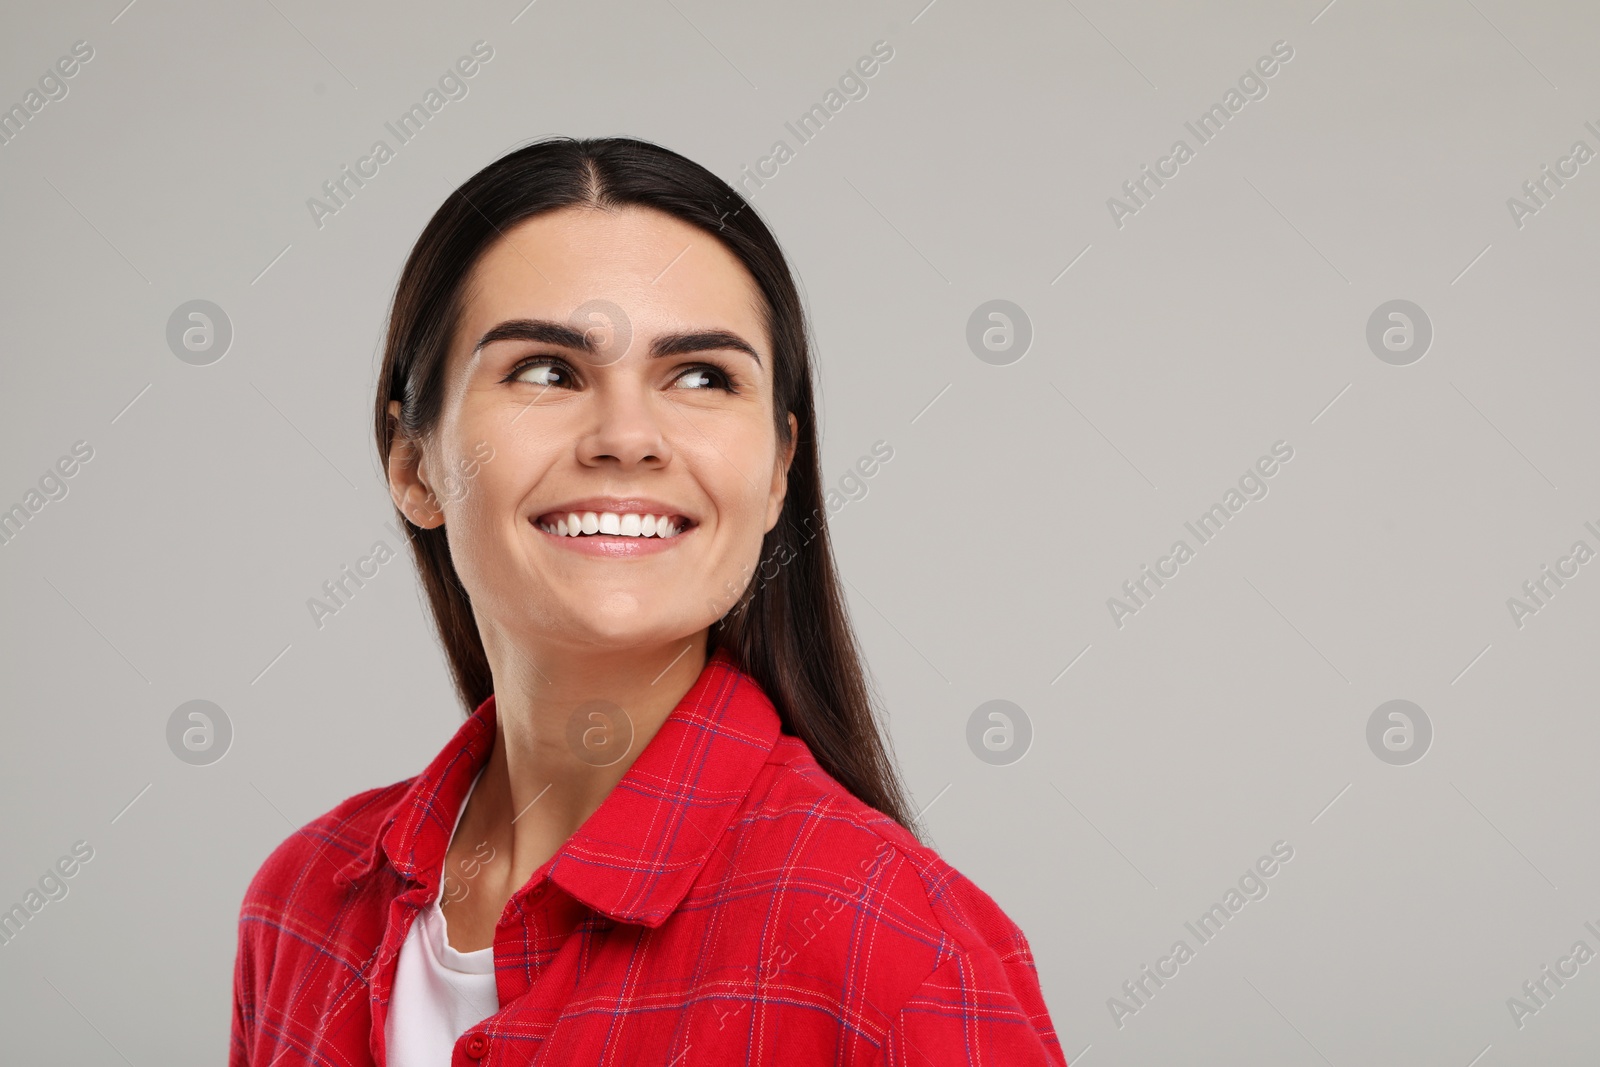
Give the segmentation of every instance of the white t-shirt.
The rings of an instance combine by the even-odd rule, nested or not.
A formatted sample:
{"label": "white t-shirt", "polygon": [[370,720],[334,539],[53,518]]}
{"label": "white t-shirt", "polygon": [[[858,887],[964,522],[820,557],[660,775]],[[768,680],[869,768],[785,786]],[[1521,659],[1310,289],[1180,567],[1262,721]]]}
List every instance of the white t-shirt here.
{"label": "white t-shirt", "polygon": [[[399,954],[386,1023],[387,1063],[394,1067],[449,1067],[455,1043],[466,1030],[499,1010],[492,946],[469,952],[458,952],[449,945],[446,921],[437,898],[417,915]],[[476,777],[458,812],[451,833],[451,841],[477,781]]]}

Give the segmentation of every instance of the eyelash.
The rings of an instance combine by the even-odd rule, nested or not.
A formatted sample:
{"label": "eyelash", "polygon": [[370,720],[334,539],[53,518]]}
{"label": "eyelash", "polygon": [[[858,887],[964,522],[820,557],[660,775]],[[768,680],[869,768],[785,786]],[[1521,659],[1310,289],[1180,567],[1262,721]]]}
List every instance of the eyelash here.
{"label": "eyelash", "polygon": [[[523,371],[536,366],[549,366],[557,368],[572,377],[576,377],[576,373],[566,360],[552,356],[539,356],[528,358],[516,364],[502,381],[502,383],[514,382]],[[710,363],[696,363],[684,369],[685,373],[704,371],[710,374],[712,382],[709,388],[719,388],[731,394],[736,394],[740,392],[732,375],[722,368]]]}

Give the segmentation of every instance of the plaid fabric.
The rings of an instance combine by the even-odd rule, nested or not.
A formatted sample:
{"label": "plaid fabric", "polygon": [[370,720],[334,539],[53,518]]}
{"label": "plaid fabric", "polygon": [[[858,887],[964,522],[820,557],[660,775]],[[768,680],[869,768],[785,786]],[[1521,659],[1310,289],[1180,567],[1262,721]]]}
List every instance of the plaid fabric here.
{"label": "plaid fabric", "polygon": [[[464,1033],[452,1052],[453,1067],[588,1064],[693,1067],[700,1065],[1065,1065],[1024,935],[991,898],[888,817],[862,803],[822,770],[801,739],[780,732],[780,717],[757,684],[720,650],[599,808],[508,902],[495,933],[494,954],[500,1010]],[[496,734],[491,695],[420,776],[353,796],[280,843],[256,874],[241,905],[229,1067],[382,1064],[385,1020],[399,951],[417,911],[434,900],[455,815]]]}

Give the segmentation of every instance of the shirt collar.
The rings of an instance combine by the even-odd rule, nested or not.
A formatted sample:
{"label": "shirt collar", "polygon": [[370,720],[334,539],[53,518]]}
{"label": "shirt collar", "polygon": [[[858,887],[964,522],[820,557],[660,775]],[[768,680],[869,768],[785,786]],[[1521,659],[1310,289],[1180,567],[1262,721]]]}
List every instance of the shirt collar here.
{"label": "shirt collar", "polygon": [[[548,865],[547,875],[573,897],[617,921],[658,926],[671,914],[693,883],[748,794],[781,731],[778,713],[754,679],[741,671],[725,648],[712,653],[700,675],[601,805],[557,852]],[[395,804],[370,847],[341,870],[352,881],[373,869],[384,857],[399,874],[433,888],[447,850],[452,823],[478,770],[487,762],[495,737],[495,699],[493,694],[480,705]]]}

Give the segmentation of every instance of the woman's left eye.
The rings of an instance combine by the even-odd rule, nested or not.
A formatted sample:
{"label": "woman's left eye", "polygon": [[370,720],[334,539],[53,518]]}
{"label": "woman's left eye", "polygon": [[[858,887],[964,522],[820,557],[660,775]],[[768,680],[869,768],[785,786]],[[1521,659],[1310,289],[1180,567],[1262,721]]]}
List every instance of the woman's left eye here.
{"label": "woman's left eye", "polygon": [[698,366],[686,372],[675,381],[679,387],[694,389],[703,389],[709,387],[721,388],[729,392],[733,391],[727,375],[719,369],[708,366]]}

